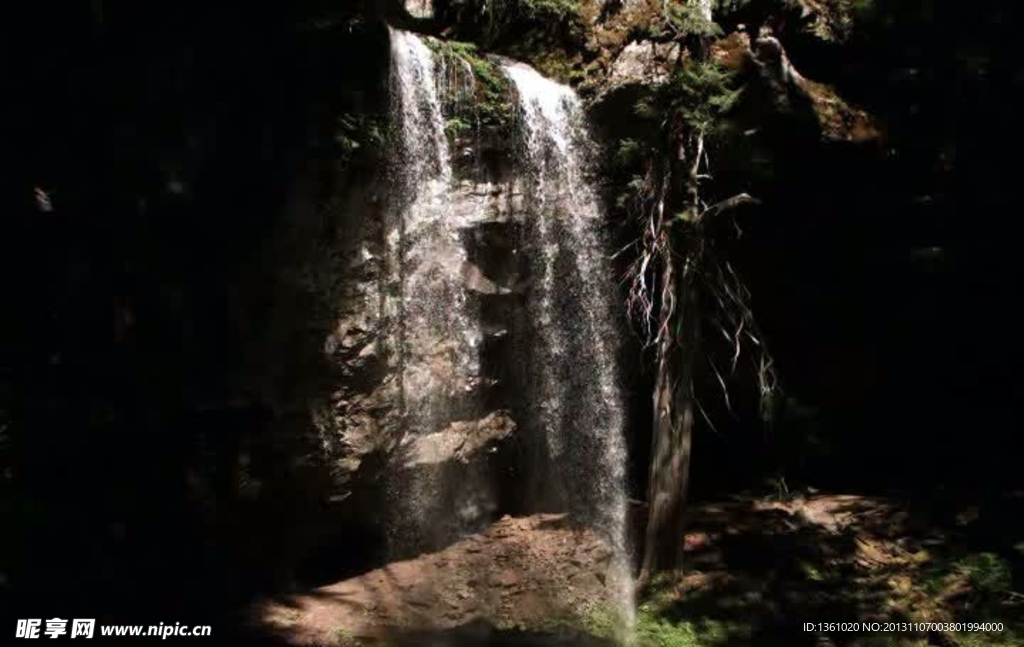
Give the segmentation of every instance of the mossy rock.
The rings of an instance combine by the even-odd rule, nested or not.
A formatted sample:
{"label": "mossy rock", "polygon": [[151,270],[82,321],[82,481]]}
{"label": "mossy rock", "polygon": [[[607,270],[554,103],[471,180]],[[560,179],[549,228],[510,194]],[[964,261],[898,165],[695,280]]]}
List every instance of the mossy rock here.
{"label": "mossy rock", "polygon": [[446,128],[447,133],[454,138],[463,135],[479,127],[495,127],[502,131],[510,131],[514,120],[514,102],[511,84],[503,73],[494,57],[480,52],[475,43],[452,41],[429,38],[426,43],[448,67],[462,65],[473,77],[472,95],[465,97],[451,97],[451,112]]}

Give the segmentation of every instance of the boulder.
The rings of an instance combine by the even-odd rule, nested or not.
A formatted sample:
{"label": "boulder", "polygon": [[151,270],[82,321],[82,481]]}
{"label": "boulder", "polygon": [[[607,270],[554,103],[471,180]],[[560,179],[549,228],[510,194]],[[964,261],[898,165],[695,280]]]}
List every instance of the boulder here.
{"label": "boulder", "polygon": [[794,100],[802,100],[809,105],[815,117],[823,139],[830,141],[865,142],[880,139],[881,130],[876,120],[864,110],[844,100],[833,86],[811,80],[803,76],[791,63],[780,40],[772,35],[768,34],[762,36],[755,41],[750,59],[759,71],[761,80],[774,95],[775,108],[785,111],[794,110]]}
{"label": "boulder", "polygon": [[672,68],[678,61],[682,54],[681,45],[676,42],[658,43],[648,40],[630,42],[618,55],[612,64],[606,89],[610,89],[631,84],[657,84],[667,80]]}

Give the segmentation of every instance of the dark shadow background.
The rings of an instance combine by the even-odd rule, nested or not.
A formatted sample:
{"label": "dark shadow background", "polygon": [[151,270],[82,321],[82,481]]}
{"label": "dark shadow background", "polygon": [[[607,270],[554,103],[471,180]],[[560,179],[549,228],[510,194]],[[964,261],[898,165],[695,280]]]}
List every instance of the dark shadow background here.
{"label": "dark shadow background", "polygon": [[[370,504],[361,519],[332,519],[332,476],[307,406],[341,379],[321,350],[333,316],[317,298],[280,281],[280,273],[298,262],[285,234],[301,227],[325,237],[322,223],[289,222],[297,185],[315,194],[300,197],[313,202],[374,181],[377,150],[353,156],[336,135],[341,113],[379,114],[386,110],[387,44],[383,23],[364,20],[359,3],[325,14],[317,3],[191,2],[156,9],[133,2],[33,3],[7,25],[5,40],[15,45],[10,115],[3,121],[9,153],[0,224],[0,426],[0,502],[4,528],[0,549],[0,607],[21,617],[89,617],[136,622],[219,618],[257,591],[292,584],[328,568],[337,574],[361,570],[382,551]],[[323,549],[323,536],[344,549]],[[47,207],[38,203],[35,189],[44,190]]]}
{"label": "dark shadow background", "polygon": [[[742,237],[720,231],[719,254],[737,267],[751,289],[753,308],[776,361],[784,396],[770,428],[757,423],[756,389],[748,370],[729,383],[735,416],[726,411],[714,375],[698,386],[702,402],[715,421],[717,434],[700,418],[694,448],[693,497],[717,498],[743,487],[766,494],[775,490],[765,480],[784,475],[790,488],[896,493],[921,499],[982,497],[1021,485],[1015,441],[1020,424],[1020,347],[1007,332],[1019,329],[1017,239],[1015,180],[1019,172],[1020,131],[1013,126],[1024,72],[1012,50],[1014,18],[1002,2],[982,2],[967,8],[918,1],[902,3],[866,3],[856,15],[849,43],[830,45],[805,34],[799,12],[771,22],[795,67],[807,78],[834,86],[844,98],[880,119],[884,138],[864,143],[823,141],[807,105],[775,110],[749,92],[736,117],[739,128],[757,131],[714,161],[715,189],[727,196],[745,190],[763,203],[738,215]],[[634,101],[627,90],[598,116],[608,137],[636,136],[636,119],[626,119]],[[635,405],[640,425],[649,425],[650,359],[635,369]],[[763,22],[770,3],[751,3],[733,15],[725,30],[745,23],[748,33]],[[636,497],[643,498],[648,440],[635,436]],[[732,352],[711,342],[711,354]]]}

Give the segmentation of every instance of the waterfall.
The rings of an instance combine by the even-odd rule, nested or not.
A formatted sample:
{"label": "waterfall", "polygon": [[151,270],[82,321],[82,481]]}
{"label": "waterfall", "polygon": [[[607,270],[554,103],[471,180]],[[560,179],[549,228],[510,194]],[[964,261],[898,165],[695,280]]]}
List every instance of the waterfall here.
{"label": "waterfall", "polygon": [[601,234],[604,218],[592,181],[588,178],[586,161],[595,149],[587,131],[584,110],[578,97],[571,89],[545,78],[525,64],[508,62],[503,67],[519,94],[525,182],[532,182],[526,227],[533,253],[531,274],[535,283],[527,306],[536,338],[532,353],[529,385],[535,420],[546,442],[549,466],[544,482],[558,506],[570,511],[576,518],[601,531],[616,550],[622,610],[631,622],[633,590],[628,567],[626,474],[627,452],[624,436],[625,411],[615,362],[619,336],[616,292],[609,255]]}
{"label": "waterfall", "polygon": [[430,18],[434,16],[433,0],[405,0],[405,7],[409,14],[418,18]]}
{"label": "waterfall", "polygon": [[[392,172],[393,208],[387,224],[388,274],[398,280],[389,290],[385,308],[397,337],[394,351],[398,359],[405,448],[421,438],[440,433],[461,414],[472,413],[465,404],[478,383],[480,334],[464,286],[465,251],[460,238],[461,223],[454,219],[451,197],[452,166],[439,87],[448,76],[439,60],[421,38],[405,31],[391,30],[393,116],[400,134]],[[433,546],[449,538],[444,503],[459,484],[445,482],[444,475],[430,470],[396,473],[391,489],[393,542],[404,551]]]}
{"label": "waterfall", "polygon": [[[500,285],[486,292],[492,300],[504,298],[515,350],[504,361],[522,363],[508,374],[522,376],[503,386],[507,397],[518,402],[516,446],[529,448],[519,464],[524,512],[568,512],[571,519],[602,534],[614,551],[609,583],[628,623],[632,618],[632,588],[626,538],[625,413],[615,362],[620,330],[610,259],[601,234],[604,218],[585,162],[593,145],[587,133],[583,108],[573,90],[546,79],[526,65],[508,62],[502,66],[520,97],[522,162],[509,183],[518,186],[525,199],[512,215],[516,226],[500,229],[517,256],[521,248],[526,280],[514,290]],[[472,294],[467,276],[489,281],[468,258],[466,243],[484,220],[485,205],[472,196],[491,194],[491,184],[465,192],[465,178],[455,178],[445,127],[445,111],[473,92],[458,61],[435,55],[424,39],[406,32],[391,30],[393,114],[397,136],[392,167],[392,205],[387,223],[388,277],[384,309],[393,326],[405,446],[424,456],[468,424],[480,434],[486,408],[481,388],[483,328],[480,296]],[[392,542],[405,552],[438,548],[479,527],[496,508],[494,469],[484,460],[433,470],[395,469],[389,502]]]}

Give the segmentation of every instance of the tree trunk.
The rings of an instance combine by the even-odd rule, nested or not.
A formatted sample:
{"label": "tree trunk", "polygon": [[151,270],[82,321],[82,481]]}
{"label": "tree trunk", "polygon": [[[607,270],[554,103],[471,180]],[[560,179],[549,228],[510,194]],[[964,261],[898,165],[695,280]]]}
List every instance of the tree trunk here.
{"label": "tree trunk", "polygon": [[698,342],[699,324],[692,258],[686,258],[681,274],[677,273],[676,261],[670,253],[666,258],[662,274],[661,335],[658,346],[657,375],[653,397],[654,415],[652,434],[652,455],[648,486],[649,513],[639,585],[643,586],[657,572],[681,569],[685,517],[684,513],[689,477],[694,416],[693,385],[693,363]]}
{"label": "tree trunk", "polygon": [[[639,586],[643,587],[654,574],[661,571],[678,571],[682,565],[685,525],[685,506],[689,480],[694,414],[693,380],[698,349],[701,323],[697,290],[698,270],[703,260],[703,244],[699,210],[701,206],[699,169],[704,151],[703,132],[697,132],[691,141],[689,152],[681,142],[673,161],[669,178],[687,178],[670,186],[669,204],[684,205],[695,212],[688,238],[682,241],[678,229],[687,225],[681,222],[667,226],[668,250],[663,255],[662,292],[659,310],[659,329],[656,383],[653,396],[654,416],[652,435],[652,453],[648,483],[649,512]],[[683,268],[677,269],[676,264],[681,260]]]}

